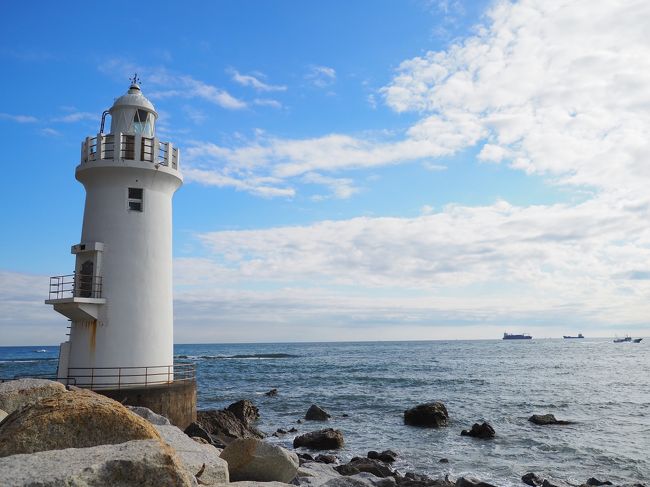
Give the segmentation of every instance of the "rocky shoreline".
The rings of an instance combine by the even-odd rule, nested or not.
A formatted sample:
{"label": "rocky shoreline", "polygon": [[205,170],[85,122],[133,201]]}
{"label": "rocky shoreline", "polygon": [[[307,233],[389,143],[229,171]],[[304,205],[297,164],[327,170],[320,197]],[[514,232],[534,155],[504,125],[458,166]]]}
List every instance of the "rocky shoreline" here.
{"label": "rocky shoreline", "polygon": [[[370,451],[364,456],[356,456],[344,464],[334,453],[345,445],[343,434],[334,428],[321,428],[298,435],[297,429],[279,429],[272,435],[282,437],[293,434],[293,451],[264,440],[266,435],[254,426],[259,417],[259,409],[247,399],[239,401],[222,410],[199,411],[195,422],[182,431],[163,417],[145,408],[125,406],[99,394],[41,379],[21,379],[0,384],[0,485],[8,487],[103,486],[150,486],[154,487],[212,485],[242,487],[496,487],[473,477],[435,479],[419,473],[397,471],[392,465],[400,455],[393,450]],[[446,427],[449,422],[448,410],[441,402],[418,405],[404,412],[404,424],[422,427]],[[531,472],[521,478],[522,485],[537,487],[567,487],[572,484],[555,479],[544,479]],[[483,422],[461,432],[480,441],[488,441],[497,434],[489,423]],[[326,422],[331,417],[325,410],[312,404],[301,421]],[[542,427],[569,424],[550,415],[533,415],[529,420]],[[589,478],[580,487],[614,485],[606,480]],[[266,393],[271,397],[279,394],[276,389]],[[628,487],[646,487],[642,484],[627,484]]]}

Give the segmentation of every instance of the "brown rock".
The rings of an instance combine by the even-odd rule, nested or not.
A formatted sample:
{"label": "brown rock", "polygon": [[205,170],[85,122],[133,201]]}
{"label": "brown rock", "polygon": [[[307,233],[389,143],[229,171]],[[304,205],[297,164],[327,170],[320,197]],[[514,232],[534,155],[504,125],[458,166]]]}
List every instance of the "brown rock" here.
{"label": "brown rock", "polygon": [[445,405],[441,402],[432,402],[430,403],[420,404],[404,412],[404,423],[408,425],[430,427],[439,427],[447,425],[449,416]]}
{"label": "brown rock", "polygon": [[475,422],[470,430],[463,430],[461,433],[462,436],[468,436],[483,439],[489,439],[494,438],[496,434],[494,429],[488,422],[484,422],[481,424]]}
{"label": "brown rock", "polygon": [[251,401],[247,400],[240,400],[228,406],[225,410],[232,412],[236,418],[245,424],[248,425],[256,421],[259,417],[259,410]]}
{"label": "brown rock", "polygon": [[298,456],[294,452],[290,452],[279,446],[270,444],[257,439],[237,439],[230,443],[221,453],[221,458],[227,462],[231,482],[244,481],[270,482],[275,481],[289,483],[296,475],[299,464]]}
{"label": "brown rock", "polygon": [[570,421],[562,420],[557,420],[553,414],[548,414],[540,415],[534,414],[527,420],[533,423],[539,425],[568,425],[572,423]]}
{"label": "brown rock", "polygon": [[9,415],[0,425],[0,457],[23,453],[32,453],[41,451],[91,447],[99,445],[116,444],[134,440],[153,439],[161,440],[160,436],[152,424],[130,411],[118,402],[90,391],[63,391],[29,405]]}
{"label": "brown rock", "polygon": [[312,404],[306,413],[305,418],[307,420],[325,421],[331,417],[331,415],[317,405],[316,404]]}
{"label": "brown rock", "polygon": [[344,442],[342,432],[330,428],[311,432],[296,437],[293,442],[293,448],[304,447],[312,449],[325,450],[343,448]]}

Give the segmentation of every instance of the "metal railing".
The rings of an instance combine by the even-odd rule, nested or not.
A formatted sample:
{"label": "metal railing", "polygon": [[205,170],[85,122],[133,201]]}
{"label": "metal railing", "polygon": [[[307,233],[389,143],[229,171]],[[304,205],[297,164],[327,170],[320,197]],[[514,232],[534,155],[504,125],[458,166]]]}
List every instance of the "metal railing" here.
{"label": "metal railing", "polygon": [[68,275],[54,276],[50,277],[49,290],[49,298],[50,300],[74,297],[91,298],[102,298],[102,276],[94,276],[76,272]]}
{"label": "metal railing", "polygon": [[72,385],[93,390],[106,389],[119,389],[141,387],[157,387],[182,382],[194,381],[196,377],[196,369],[194,364],[186,363],[177,363],[172,365],[160,366],[130,367],[106,367],[86,368],[72,367],[68,368],[68,377],[56,379],[67,385]]}
{"label": "metal railing", "polygon": [[93,390],[139,388],[162,387],[184,382],[196,381],[196,365],[191,363],[174,363],[173,365],[136,367],[107,367],[85,368],[68,368],[68,377],[59,377],[55,374],[48,374],[25,376],[16,376],[12,378],[0,378],[0,382],[26,378],[41,378],[60,382],[66,385],[70,385]]}
{"label": "metal railing", "polygon": [[170,142],[164,142],[155,137],[146,137],[138,134],[134,135],[126,134],[109,134],[105,135],[101,133],[94,137],[88,137],[82,142],[81,153],[81,164],[104,160],[130,160],[148,162],[162,166],[178,169],[180,161],[180,150]]}

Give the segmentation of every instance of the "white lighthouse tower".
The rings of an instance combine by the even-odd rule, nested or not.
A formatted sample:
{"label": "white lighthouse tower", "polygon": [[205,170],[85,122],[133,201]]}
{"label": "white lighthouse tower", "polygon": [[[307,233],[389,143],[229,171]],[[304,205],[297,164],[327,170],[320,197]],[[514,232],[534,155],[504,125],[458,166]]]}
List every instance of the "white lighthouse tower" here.
{"label": "white lighthouse tower", "polygon": [[[83,141],[80,164],[76,168],[75,176],[84,186],[86,193],[81,240],[70,249],[76,258],[74,274],[51,277],[48,304],[71,320],[69,340],[61,344],[58,377],[83,388],[125,390],[174,382],[173,347],[172,242],[172,197],[183,181],[179,168],[179,151],[169,142],[159,141],[155,132],[157,114],[152,104],[143,94],[134,75],[128,92],[115,100],[111,108],[103,113],[100,133]],[[104,124],[107,114],[111,117],[110,133],[104,134]]]}

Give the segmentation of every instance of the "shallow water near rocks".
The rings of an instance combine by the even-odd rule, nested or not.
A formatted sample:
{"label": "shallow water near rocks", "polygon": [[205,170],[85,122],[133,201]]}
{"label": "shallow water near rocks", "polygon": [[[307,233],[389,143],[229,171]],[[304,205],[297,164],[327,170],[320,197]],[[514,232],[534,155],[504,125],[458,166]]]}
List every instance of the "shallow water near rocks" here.
{"label": "shallow water near rocks", "polygon": [[[537,339],[522,341],[456,341],[202,345],[175,345],[176,360],[196,363],[198,378],[198,404],[200,408],[222,408],[239,399],[249,398],[260,408],[259,428],[267,432],[296,427],[299,434],[328,426],[343,430],[347,446],[336,454],[343,460],[375,450],[393,449],[401,455],[395,466],[401,471],[413,470],[433,476],[470,474],[500,486],[520,486],[522,474],[529,472],[578,484],[592,476],[617,482],[648,481],[650,474],[650,350],[647,344],[613,343],[610,339],[550,340]],[[56,368],[56,347],[0,347],[0,377],[51,372]],[[442,400],[450,411],[450,426],[436,430],[404,426],[402,411],[419,403]],[[498,436],[492,441],[460,436],[460,431],[485,420],[492,424]],[[535,426],[526,420],[533,413],[550,413],[576,423],[568,426]],[[296,423],[314,402],[332,414],[330,421]],[[270,440],[291,448],[294,433]],[[278,395],[270,398],[263,393],[277,387]],[[448,458],[449,464],[439,464],[440,458]]]}

